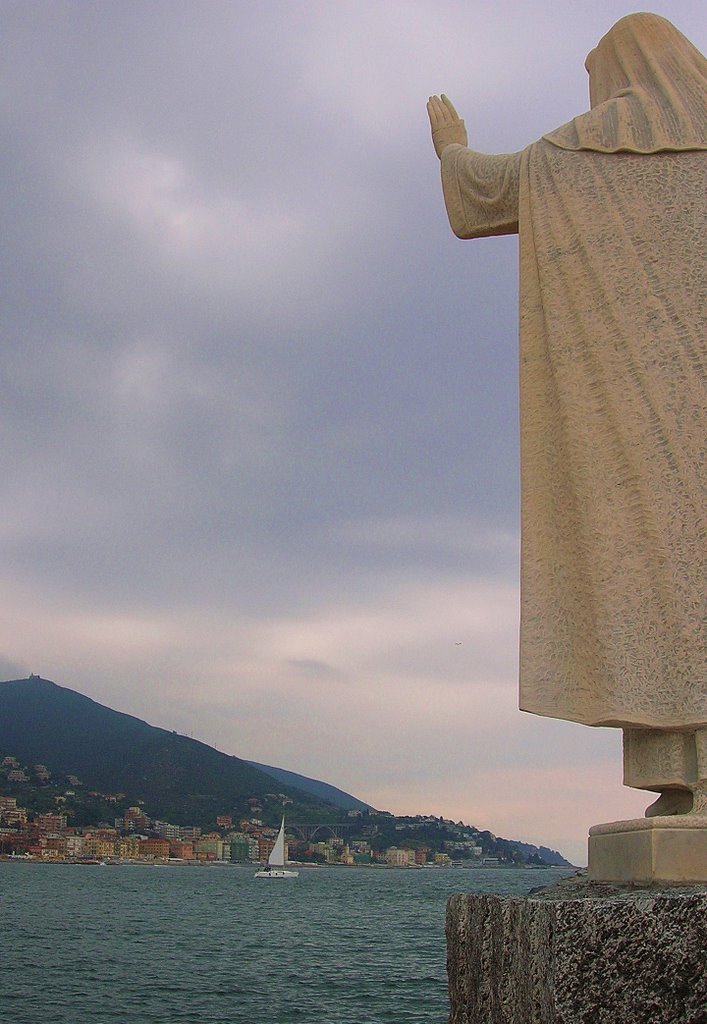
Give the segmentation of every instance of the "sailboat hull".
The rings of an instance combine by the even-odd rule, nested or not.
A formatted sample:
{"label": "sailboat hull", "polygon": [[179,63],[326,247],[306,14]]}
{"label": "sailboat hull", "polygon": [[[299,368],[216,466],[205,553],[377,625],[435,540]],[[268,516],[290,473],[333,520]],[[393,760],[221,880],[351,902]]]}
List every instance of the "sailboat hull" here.
{"label": "sailboat hull", "polygon": [[272,878],[285,879],[298,877],[298,871],[287,870],[283,869],[273,869],[271,870],[261,870],[256,872],[254,876],[256,878]]}

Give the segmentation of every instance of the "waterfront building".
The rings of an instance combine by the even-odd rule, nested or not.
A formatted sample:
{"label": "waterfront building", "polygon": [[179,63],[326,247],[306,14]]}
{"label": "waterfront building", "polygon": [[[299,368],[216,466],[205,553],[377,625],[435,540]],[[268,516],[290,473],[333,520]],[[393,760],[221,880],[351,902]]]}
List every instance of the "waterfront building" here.
{"label": "waterfront building", "polygon": [[67,837],[63,835],[52,834],[44,836],[40,839],[40,843],[43,849],[43,856],[52,859],[65,859],[67,855]]}
{"label": "waterfront building", "polygon": [[220,838],[202,838],[197,840],[193,844],[194,856],[196,860],[215,861],[220,861],[224,859],[224,841]]}
{"label": "waterfront building", "polygon": [[400,849],[396,847],[390,847],[386,852],[385,859],[388,864],[396,866],[407,866],[415,861],[414,850],[406,849]]}
{"label": "waterfront building", "polygon": [[104,859],[114,856],[115,848],[115,842],[98,836],[93,834],[83,836],[83,856],[98,859]]}
{"label": "waterfront building", "polygon": [[83,847],[84,843],[84,837],[80,835],[70,834],[65,835],[65,846],[67,858],[71,859],[83,856],[84,851]]}
{"label": "waterfront building", "polygon": [[139,857],[139,838],[130,835],[119,838],[114,845],[116,856],[126,859],[133,859]]}
{"label": "waterfront building", "polygon": [[[262,862],[266,862],[270,853],[274,847],[274,840],[267,836],[260,836],[258,839],[258,860]],[[287,860],[287,853],[284,859]]]}
{"label": "waterfront building", "polygon": [[248,862],[251,858],[250,854],[251,846],[251,842],[247,836],[230,835],[229,839],[230,857],[230,861],[239,863]]}
{"label": "waterfront building", "polygon": [[149,837],[138,841],[138,855],[146,859],[168,859],[170,854],[170,843],[165,839],[153,837]]}
{"label": "waterfront building", "polygon": [[334,848],[330,839],[328,840],[309,844],[309,851],[322,858],[325,863],[337,863],[339,859],[339,850]]}
{"label": "waterfront building", "polygon": [[189,860],[194,859],[194,849],[192,841],[178,840],[169,840],[169,852],[170,858]]}

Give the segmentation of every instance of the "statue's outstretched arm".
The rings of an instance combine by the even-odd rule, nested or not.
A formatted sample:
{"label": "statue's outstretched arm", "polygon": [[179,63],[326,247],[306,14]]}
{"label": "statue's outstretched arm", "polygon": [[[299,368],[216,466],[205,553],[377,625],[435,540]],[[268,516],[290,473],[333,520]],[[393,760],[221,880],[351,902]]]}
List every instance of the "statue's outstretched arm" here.
{"label": "statue's outstretched arm", "polygon": [[459,118],[456,110],[449,98],[442,93],[441,97],[431,96],[427,104],[427,109],[431,127],[433,144],[438,157],[441,159],[442,153],[448,145],[455,144],[468,145],[468,138],[463,119]]}

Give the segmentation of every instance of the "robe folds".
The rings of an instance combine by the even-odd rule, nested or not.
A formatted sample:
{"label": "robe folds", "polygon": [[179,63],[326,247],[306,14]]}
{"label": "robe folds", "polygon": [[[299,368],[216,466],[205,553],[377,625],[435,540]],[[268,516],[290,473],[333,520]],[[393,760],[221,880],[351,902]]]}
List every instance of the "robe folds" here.
{"label": "robe folds", "polygon": [[443,190],[452,228],[461,239],[518,232],[520,237],[521,576],[520,707],[526,711],[588,724],[669,729],[707,726],[704,553],[707,543],[705,528],[705,224],[704,151],[651,153],[572,151],[542,139],[519,153],[489,157],[455,144],[442,152]]}

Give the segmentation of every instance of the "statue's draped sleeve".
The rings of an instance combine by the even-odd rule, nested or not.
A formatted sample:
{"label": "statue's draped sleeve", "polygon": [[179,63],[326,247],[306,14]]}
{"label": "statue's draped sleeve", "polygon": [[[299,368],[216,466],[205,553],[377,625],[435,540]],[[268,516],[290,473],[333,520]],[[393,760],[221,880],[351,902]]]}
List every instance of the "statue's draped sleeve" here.
{"label": "statue's draped sleeve", "polygon": [[519,183],[522,153],[491,155],[478,153],[458,144],[452,144],[442,152],[441,169],[443,192],[451,227],[457,238],[468,239],[494,235],[518,233]]}

